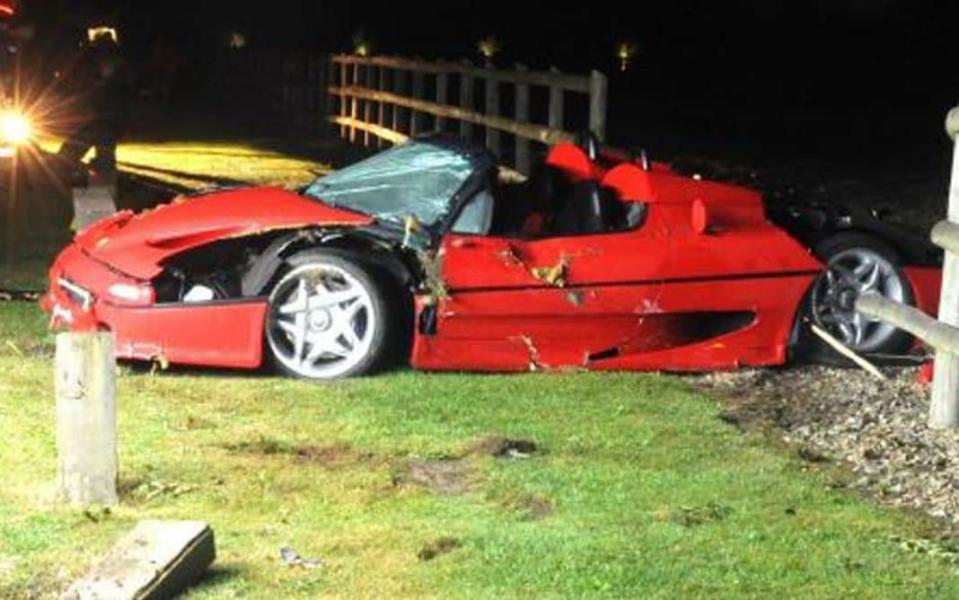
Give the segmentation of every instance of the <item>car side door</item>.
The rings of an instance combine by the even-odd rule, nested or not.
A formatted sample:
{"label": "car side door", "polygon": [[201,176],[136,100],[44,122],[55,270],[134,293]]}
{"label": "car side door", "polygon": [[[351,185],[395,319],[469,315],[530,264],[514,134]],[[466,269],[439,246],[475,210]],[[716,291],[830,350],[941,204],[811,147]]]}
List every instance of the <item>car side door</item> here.
{"label": "car side door", "polygon": [[415,360],[426,359],[417,366],[441,368],[479,368],[509,370],[584,366],[596,357],[614,352],[618,346],[635,338],[647,315],[657,312],[657,303],[672,256],[668,230],[651,221],[635,229],[604,233],[550,236],[532,239],[499,236],[450,233],[443,238],[439,251],[441,277],[448,294],[437,300],[434,332],[423,343]]}

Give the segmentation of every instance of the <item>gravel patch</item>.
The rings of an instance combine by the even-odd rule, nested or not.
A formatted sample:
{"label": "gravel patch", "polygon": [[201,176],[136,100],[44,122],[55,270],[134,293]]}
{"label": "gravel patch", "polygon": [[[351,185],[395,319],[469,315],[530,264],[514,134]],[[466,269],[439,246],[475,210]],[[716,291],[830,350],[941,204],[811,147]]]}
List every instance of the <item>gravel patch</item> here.
{"label": "gravel patch", "polygon": [[693,383],[723,401],[725,409],[720,416],[724,421],[744,428],[772,426],[781,431],[786,442],[798,447],[799,457],[810,462],[834,460],[848,464],[855,475],[852,487],[868,492],[884,504],[922,510],[933,516],[959,523],[959,431],[930,429],[926,424],[929,401],[929,388],[916,384],[916,368],[883,368],[890,379],[884,383],[859,370],[803,365],[786,370],[749,370],[727,373],[714,373],[692,379]]}

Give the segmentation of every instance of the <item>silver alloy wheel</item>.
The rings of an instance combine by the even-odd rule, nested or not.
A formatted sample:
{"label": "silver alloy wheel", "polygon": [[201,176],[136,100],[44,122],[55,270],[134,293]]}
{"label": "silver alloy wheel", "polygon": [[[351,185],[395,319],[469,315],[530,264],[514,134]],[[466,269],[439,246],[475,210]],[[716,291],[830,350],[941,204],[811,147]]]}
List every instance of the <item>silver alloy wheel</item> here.
{"label": "silver alloy wheel", "polygon": [[876,292],[889,299],[902,303],[907,299],[907,284],[900,272],[890,261],[871,249],[865,248],[851,248],[838,253],[831,258],[825,271],[815,283],[811,299],[812,317],[817,324],[836,336],[851,349],[861,352],[879,352],[897,331],[895,327],[863,315],[855,310],[856,299],[866,292]]}
{"label": "silver alloy wheel", "polygon": [[370,293],[358,279],[338,266],[318,262],[298,267],[282,278],[270,295],[270,312],[267,325],[267,340],[277,360],[294,373],[306,378],[325,379],[339,377],[352,369],[369,353],[376,326],[376,315]]}

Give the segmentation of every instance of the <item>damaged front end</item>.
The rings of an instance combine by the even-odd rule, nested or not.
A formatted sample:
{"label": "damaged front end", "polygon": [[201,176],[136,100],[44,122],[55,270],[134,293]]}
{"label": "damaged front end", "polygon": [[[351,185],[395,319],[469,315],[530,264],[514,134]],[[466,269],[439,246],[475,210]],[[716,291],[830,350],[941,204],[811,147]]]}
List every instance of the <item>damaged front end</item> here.
{"label": "damaged front end", "polygon": [[[92,225],[58,256],[49,272],[49,289],[42,301],[54,327],[78,331],[104,329],[114,332],[118,358],[225,367],[256,368],[263,362],[263,330],[268,308],[267,297],[270,286],[284,269],[285,259],[306,248],[327,247],[356,252],[408,287],[417,268],[400,257],[413,251],[398,253],[402,236],[377,226],[370,218],[307,201],[285,191],[260,189],[222,192],[171,204],[137,216],[126,210]],[[264,210],[271,205],[284,204],[295,210]]]}

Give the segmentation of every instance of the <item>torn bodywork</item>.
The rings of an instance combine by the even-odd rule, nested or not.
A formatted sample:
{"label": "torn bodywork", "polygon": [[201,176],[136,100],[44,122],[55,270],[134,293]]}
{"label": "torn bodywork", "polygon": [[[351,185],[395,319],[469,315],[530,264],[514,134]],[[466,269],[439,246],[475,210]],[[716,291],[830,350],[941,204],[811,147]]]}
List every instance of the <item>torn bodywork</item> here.
{"label": "torn bodywork", "polygon": [[[407,263],[395,252],[396,242],[365,217],[305,202],[288,191],[269,189],[218,192],[182,201],[139,215],[120,213],[82,232],[54,263],[50,271],[51,286],[42,303],[51,313],[53,323],[77,330],[106,328],[115,332],[118,357],[145,361],[162,357],[176,363],[245,368],[257,368],[263,362],[262,341],[270,286],[286,267],[286,260],[300,250],[319,247],[332,248],[361,255],[404,286],[412,285],[415,262]],[[181,212],[191,203],[190,213],[216,213],[218,221],[214,227],[191,214],[177,215],[178,231],[156,219]],[[267,203],[295,210],[269,218],[253,204]]]}
{"label": "torn bodywork", "polygon": [[[253,368],[264,363],[271,313],[297,310],[298,296],[288,296],[281,307],[273,292],[307,253],[322,249],[341,273],[339,283],[302,299],[304,336],[295,345],[313,360],[338,360],[373,343],[371,331],[390,326],[377,318],[409,319],[407,357],[416,369],[522,371],[552,368],[702,370],[785,363],[807,296],[825,264],[793,234],[768,220],[761,195],[746,188],[684,177],[659,163],[604,162],[575,145],[559,144],[527,182],[497,183],[495,162],[485,151],[461,140],[417,140],[319,180],[298,193],[270,188],[238,189],[185,198],[144,214],[119,213],[82,231],[50,268],[50,289],[43,301],[56,323],[76,329],[106,328],[114,332],[120,357],[147,360],[162,356],[174,363]],[[939,269],[913,265],[905,268],[917,306],[932,311],[938,297]],[[324,352],[307,350],[330,331],[342,336]],[[333,328],[333,316],[349,314],[348,330]],[[342,298],[351,285],[361,292],[340,302],[323,298]],[[410,304],[413,310],[391,311],[390,307]]]}

